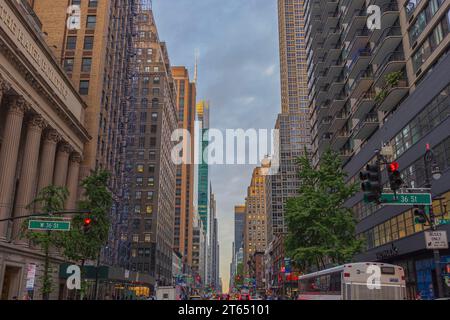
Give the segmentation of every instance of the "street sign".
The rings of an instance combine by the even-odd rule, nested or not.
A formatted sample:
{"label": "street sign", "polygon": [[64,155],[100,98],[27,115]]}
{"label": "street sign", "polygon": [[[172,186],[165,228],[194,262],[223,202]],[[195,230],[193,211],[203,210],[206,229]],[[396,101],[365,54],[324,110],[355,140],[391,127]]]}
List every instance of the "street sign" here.
{"label": "street sign", "polygon": [[396,194],[396,196],[393,194],[381,194],[381,203],[385,205],[431,205],[432,201],[431,194],[427,193],[409,193],[405,194]]}
{"label": "street sign", "polygon": [[426,233],[425,231],[426,248],[429,249],[447,249],[449,248],[448,244],[447,235],[446,231],[427,231]]}
{"label": "street sign", "polygon": [[41,231],[45,230],[62,231],[69,231],[70,229],[71,223],[70,221],[62,220],[56,221],[58,220],[30,220],[29,222],[28,229],[31,230]]}
{"label": "street sign", "polygon": [[436,225],[445,225],[450,224],[450,219],[436,219]]}

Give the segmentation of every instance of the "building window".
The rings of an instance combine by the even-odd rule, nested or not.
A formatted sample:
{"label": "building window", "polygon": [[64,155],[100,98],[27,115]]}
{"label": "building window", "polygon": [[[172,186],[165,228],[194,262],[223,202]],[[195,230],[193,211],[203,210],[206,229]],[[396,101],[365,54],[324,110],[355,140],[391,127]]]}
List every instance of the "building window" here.
{"label": "building window", "polygon": [[147,200],[153,201],[154,196],[154,192],[152,191],[148,191],[147,194]]}
{"label": "building window", "polygon": [[139,205],[135,205],[135,206],[134,210],[135,214],[140,214],[141,212],[141,206]]}
{"label": "building window", "polygon": [[82,61],[82,65],[81,70],[82,72],[86,72],[87,73],[91,71],[92,59],[90,58],[83,58]]}
{"label": "building window", "polygon": [[79,93],[82,95],[88,95],[89,93],[89,80],[81,80],[80,82],[79,89]]}
{"label": "building window", "polygon": [[72,72],[73,70],[74,63],[74,59],[72,58],[66,58],[64,61],[64,70],[67,72]]}
{"label": "building window", "polygon": [[84,39],[84,50],[93,50],[94,37],[92,36],[86,36]]}
{"label": "building window", "polygon": [[153,206],[151,205],[147,205],[146,208],[146,214],[148,215],[152,215],[153,211]]}
{"label": "building window", "polygon": [[134,234],[132,237],[133,242],[135,242],[135,243],[139,242],[139,235],[138,234]]}
{"label": "building window", "polygon": [[150,187],[154,187],[154,179],[155,178],[151,177],[149,178],[148,179],[148,186]]}
{"label": "building window", "polygon": [[88,7],[91,8],[96,8],[98,5],[98,0],[89,0],[89,2]]}
{"label": "building window", "polygon": [[96,16],[90,15],[88,17],[87,15],[86,28],[89,29],[95,29],[96,25]]}
{"label": "building window", "polygon": [[67,37],[66,49],[69,50],[75,50],[76,48],[77,37],[75,36],[71,36]]}
{"label": "building window", "polygon": [[135,195],[135,199],[138,200],[140,200],[142,197],[142,192],[140,191],[136,191]]}
{"label": "building window", "polygon": [[149,233],[145,233],[144,236],[144,241],[148,243],[151,242],[151,234]]}
{"label": "building window", "polygon": [[138,164],[136,168],[137,172],[142,173],[144,172],[144,165],[142,164]]}

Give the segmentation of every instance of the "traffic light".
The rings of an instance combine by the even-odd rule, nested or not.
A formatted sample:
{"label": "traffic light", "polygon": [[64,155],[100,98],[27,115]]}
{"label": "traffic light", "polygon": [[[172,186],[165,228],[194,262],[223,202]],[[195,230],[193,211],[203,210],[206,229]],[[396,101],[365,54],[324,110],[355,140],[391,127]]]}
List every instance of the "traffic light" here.
{"label": "traffic light", "polygon": [[84,233],[88,233],[90,230],[92,226],[93,219],[89,217],[87,217],[83,219],[83,223],[82,230]]}
{"label": "traffic light", "polygon": [[367,202],[375,202],[379,203],[382,191],[381,178],[381,172],[378,163],[374,165],[368,164],[365,171],[360,172],[361,188],[365,193],[364,197]]}
{"label": "traffic light", "polygon": [[414,206],[414,210],[415,224],[425,224],[427,221],[427,214],[425,206]]}
{"label": "traffic light", "polygon": [[399,171],[399,166],[398,162],[392,162],[387,167],[390,185],[391,190],[395,193],[397,191],[402,187],[403,183],[400,172]]}

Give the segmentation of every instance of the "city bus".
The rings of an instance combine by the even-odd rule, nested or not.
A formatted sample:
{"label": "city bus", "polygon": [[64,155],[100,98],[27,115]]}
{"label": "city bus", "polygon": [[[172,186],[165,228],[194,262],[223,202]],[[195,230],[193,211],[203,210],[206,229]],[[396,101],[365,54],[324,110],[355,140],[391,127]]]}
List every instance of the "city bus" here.
{"label": "city bus", "polygon": [[380,263],[352,263],[305,275],[299,277],[299,291],[298,300],[406,300],[406,288],[404,272],[403,268],[395,265]]}

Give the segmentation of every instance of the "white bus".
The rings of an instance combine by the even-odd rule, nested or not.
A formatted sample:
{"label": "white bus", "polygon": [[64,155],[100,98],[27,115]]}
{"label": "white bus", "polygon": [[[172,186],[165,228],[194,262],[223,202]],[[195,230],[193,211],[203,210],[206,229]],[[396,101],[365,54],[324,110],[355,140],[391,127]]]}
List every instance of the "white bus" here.
{"label": "white bus", "polygon": [[299,291],[298,300],[406,300],[406,289],[404,271],[402,267],[381,263],[353,263],[305,275],[299,277]]}

